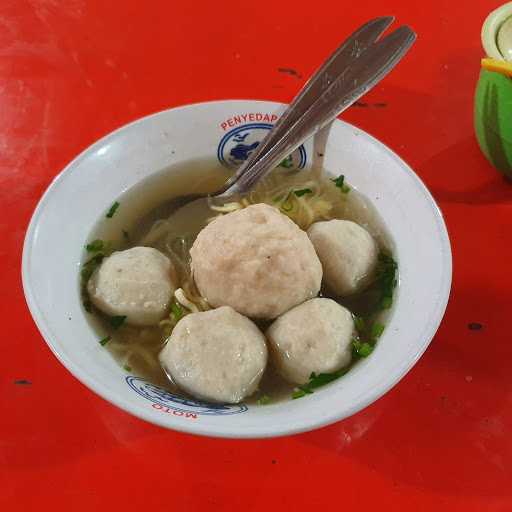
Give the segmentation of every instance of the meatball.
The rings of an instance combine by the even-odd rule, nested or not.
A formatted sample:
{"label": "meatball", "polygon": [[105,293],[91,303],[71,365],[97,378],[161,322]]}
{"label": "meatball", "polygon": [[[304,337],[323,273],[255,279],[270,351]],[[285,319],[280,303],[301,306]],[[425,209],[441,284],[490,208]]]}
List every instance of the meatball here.
{"label": "meatball", "polygon": [[308,381],[312,372],[319,373],[333,372],[349,364],[352,356],[352,337],[355,329],[352,315],[348,310],[331,299],[321,298],[315,298],[295,307],[274,321],[266,333],[273,362],[278,372],[288,381],[295,384],[304,384]]}
{"label": "meatball", "polygon": [[373,279],[378,257],[378,246],[370,234],[363,228],[352,221],[340,220],[332,220],[314,223],[308,230],[308,234],[322,263],[325,283],[331,290],[340,296],[347,296],[362,291]]}
{"label": "meatball", "polygon": [[275,208],[265,204],[256,204],[217,218],[199,233],[190,251],[192,272],[200,293],[215,307],[226,305],[249,317],[273,319],[294,306],[317,295],[321,285],[322,267],[313,247],[305,232]]}
{"label": "meatball", "polygon": [[197,398],[215,402],[238,403],[245,397],[250,395],[256,390],[267,364],[267,349],[264,336],[253,322],[230,307],[222,307],[217,309],[188,315],[178,322],[160,355],[160,362],[175,383],[185,391]]}
{"label": "meatball", "polygon": [[174,269],[169,258],[157,250],[149,247],[135,247],[127,250],[116,252],[102,261],[101,265],[94,273],[88,283],[87,289],[91,300],[97,308],[108,315],[117,316],[126,316],[126,322],[133,325],[146,326],[157,324],[165,315],[176,287],[173,281]]}

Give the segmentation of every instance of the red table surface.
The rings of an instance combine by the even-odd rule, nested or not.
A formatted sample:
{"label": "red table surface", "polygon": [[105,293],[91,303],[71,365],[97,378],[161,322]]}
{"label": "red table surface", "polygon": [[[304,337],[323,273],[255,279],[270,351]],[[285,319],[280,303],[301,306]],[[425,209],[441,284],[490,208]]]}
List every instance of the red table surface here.
{"label": "red table surface", "polygon": [[[267,507],[294,510],[319,510],[512,511],[511,270],[512,190],[488,164],[477,147],[472,127],[472,101],[481,58],[480,29],[485,16],[501,2],[480,0],[464,3],[445,0],[417,3],[403,0],[343,2],[326,0],[301,4],[292,0],[249,2],[232,1],[206,2],[71,0],[3,0],[0,6],[0,310],[2,341],[0,360],[0,511],[180,510],[260,510]],[[315,68],[351,31],[370,17],[391,13],[414,27],[420,37],[413,51],[386,80],[342,117],[381,139],[408,161],[426,183],[444,212],[451,237],[454,260],[453,288],[446,316],[429,349],[409,374],[388,394],[355,416],[317,431],[280,439],[242,441],[201,438],[169,431],[143,422],[105,402],[75,380],[53,356],[34,325],[24,300],[20,276],[20,261],[25,231],[34,207],[53,177],[77,154],[100,137],[134,119],[163,109],[194,102],[231,98],[253,98],[288,102]],[[482,324],[481,330],[468,329],[469,322]]]}

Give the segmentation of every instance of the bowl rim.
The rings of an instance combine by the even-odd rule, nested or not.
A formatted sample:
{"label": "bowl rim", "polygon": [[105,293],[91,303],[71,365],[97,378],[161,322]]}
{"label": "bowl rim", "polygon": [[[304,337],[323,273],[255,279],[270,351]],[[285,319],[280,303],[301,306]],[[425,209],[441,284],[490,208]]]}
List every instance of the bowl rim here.
{"label": "bowl rim", "polygon": [[97,140],[82,151],[65,166],[52,180],[39,200],[29,222],[24,241],[21,265],[22,281],[25,298],[32,317],[44,340],[54,355],[77,380],[108,402],[141,419],[171,430],[203,436],[221,438],[246,438],[250,439],[279,437],[296,434],[317,429],[353,415],[379,399],[400,381],[416,363],[428,347],[438,329],[445,312],[450,295],[452,276],[452,253],[448,233],[442,212],[425,185],[409,165],[390,148],[367,132],[341,119],[336,119],[334,123],[342,123],[358,134],[364,135],[369,141],[388,154],[399,166],[408,171],[417,189],[424,195],[432,210],[440,237],[444,275],[436,310],[432,312],[430,323],[426,327],[423,340],[414,357],[404,364],[397,366],[397,371],[386,379],[386,383],[364,399],[341,412],[334,408],[328,414],[299,423],[291,424],[274,428],[262,427],[256,430],[245,431],[229,426],[216,427],[214,433],[211,426],[204,426],[199,423],[175,423],[171,425],[165,421],[166,415],[155,417],[141,408],[136,408],[121,396],[113,396],[107,387],[76,365],[73,361],[55,347],[52,341],[55,337],[48,325],[34,295],[28,274],[29,255],[36,233],[37,225],[43,211],[59,183],[73,172],[78,163],[87,155],[117,136],[119,132],[170,112],[184,110],[214,104],[244,102],[280,105],[284,104],[270,100],[240,99],[224,99],[186,104],[158,111],[125,124]]}

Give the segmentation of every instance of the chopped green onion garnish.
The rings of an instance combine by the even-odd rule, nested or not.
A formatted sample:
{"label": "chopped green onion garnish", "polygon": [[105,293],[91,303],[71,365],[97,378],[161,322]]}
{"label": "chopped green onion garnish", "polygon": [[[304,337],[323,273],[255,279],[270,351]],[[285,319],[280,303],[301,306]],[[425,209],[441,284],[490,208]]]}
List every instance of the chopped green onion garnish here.
{"label": "chopped green onion garnish", "polygon": [[378,262],[376,274],[376,281],[380,289],[381,295],[380,305],[381,309],[389,309],[392,305],[393,300],[392,299],[394,290],[397,284],[396,271],[397,273],[398,266],[393,257],[381,251],[378,257]]}
{"label": "chopped green onion garnish", "polygon": [[384,331],[385,326],[379,322],[375,322],[372,326],[371,332],[371,336],[373,340],[377,340],[380,337]]}
{"label": "chopped green onion garnish", "polygon": [[309,387],[309,383],[298,387],[298,390],[302,391],[304,394],[305,395],[314,393],[313,392],[313,390]]}
{"label": "chopped green onion garnish", "polygon": [[80,272],[81,276],[81,291],[84,308],[88,313],[92,312],[92,304],[89,298],[87,291],[87,283],[91,276],[101,263],[104,257],[104,253],[99,252],[83,264]]}
{"label": "chopped green onion garnish", "polygon": [[294,194],[298,197],[300,197],[306,194],[311,194],[314,192],[310,189],[308,188],[304,188],[306,189],[296,190],[295,189]]}
{"label": "chopped green onion garnish", "polygon": [[127,231],[123,229],[122,232],[123,236],[126,241],[129,241],[130,239],[128,231]]}
{"label": "chopped green onion garnish", "polygon": [[113,251],[112,242],[97,239],[86,245],[86,249],[88,252],[95,253],[90,259],[83,264],[82,268],[85,268],[89,265],[96,265],[100,263],[103,258],[110,255]]}
{"label": "chopped green onion garnish", "polygon": [[373,346],[366,342],[362,343],[361,342],[357,340],[353,340],[353,346],[355,355],[359,356],[360,357],[365,357],[369,356],[372,352],[374,348]]}
{"label": "chopped green onion garnish", "polygon": [[292,397],[294,399],[300,398],[308,394],[313,393],[313,390],[319,387],[321,387],[339,378],[344,375],[348,372],[349,368],[345,367],[335,372],[329,373],[321,373],[317,375],[313,372],[310,377],[309,381],[305,384],[300,386],[293,392]]}
{"label": "chopped green onion garnish", "polygon": [[105,245],[103,240],[97,239],[86,245],[86,250],[89,252],[98,252],[103,250]]}
{"label": "chopped green onion garnish", "polygon": [[109,241],[105,241],[98,239],[96,239],[86,245],[86,250],[94,255],[82,265],[80,272],[81,276],[81,294],[84,307],[87,312],[92,312],[92,305],[87,292],[87,284],[92,275],[102,262],[105,257],[110,255],[113,251],[112,243]]}
{"label": "chopped green onion garnish", "polygon": [[125,321],[127,317],[125,316],[111,316],[113,317],[109,317],[109,322],[113,329],[118,330]]}
{"label": "chopped green onion garnish", "polygon": [[345,179],[344,175],[341,175],[336,178],[330,180],[334,182],[334,183],[336,187],[340,189],[342,193],[346,193],[350,192],[350,187],[348,186],[344,183]]}
{"label": "chopped green onion garnish", "polygon": [[116,201],[113,204],[108,211],[106,215],[106,218],[112,218],[114,215],[120,204],[120,203]]}
{"label": "chopped green onion garnish", "polygon": [[174,302],[172,303],[171,304],[171,313],[174,318],[174,319],[177,323],[184,315],[183,308],[178,303]]}
{"label": "chopped green onion garnish", "polygon": [[365,321],[362,317],[356,316],[354,318],[354,323],[356,330],[360,333],[362,333],[365,329]]}
{"label": "chopped green onion garnish", "polygon": [[101,263],[104,257],[103,253],[98,253],[83,264],[81,272],[82,278],[86,280],[91,276],[94,271]]}
{"label": "chopped green onion garnish", "polygon": [[302,397],[306,395],[306,392],[301,389],[296,389],[292,394],[292,399],[297,399]]}
{"label": "chopped green onion garnish", "polygon": [[106,337],[100,340],[99,342],[101,346],[104,346],[111,340],[111,336],[106,336]]}
{"label": "chopped green onion garnish", "polygon": [[82,266],[82,268],[93,267],[97,267],[102,261],[105,256],[101,253],[100,253],[87,260]]}
{"label": "chopped green onion garnish", "polygon": [[123,367],[127,372],[131,372],[132,370],[132,368],[128,365],[124,365]]}
{"label": "chopped green onion garnish", "polygon": [[267,395],[262,395],[257,401],[258,405],[267,405],[271,402],[271,398]]}
{"label": "chopped green onion garnish", "polygon": [[368,343],[367,344],[366,342],[361,344],[361,345],[357,351],[359,356],[364,357],[365,357],[369,356],[372,352],[374,347]]}
{"label": "chopped green onion garnish", "polygon": [[392,305],[392,298],[390,297],[383,297],[380,304],[381,309],[385,310],[386,309],[390,309]]}
{"label": "chopped green onion garnish", "polygon": [[279,165],[280,166],[286,168],[291,168],[293,165],[293,160],[291,155],[290,155],[284,159]]}
{"label": "chopped green onion garnish", "polygon": [[345,178],[344,175],[341,175],[336,178],[332,178],[331,181],[333,181],[336,187],[341,189],[343,187]]}

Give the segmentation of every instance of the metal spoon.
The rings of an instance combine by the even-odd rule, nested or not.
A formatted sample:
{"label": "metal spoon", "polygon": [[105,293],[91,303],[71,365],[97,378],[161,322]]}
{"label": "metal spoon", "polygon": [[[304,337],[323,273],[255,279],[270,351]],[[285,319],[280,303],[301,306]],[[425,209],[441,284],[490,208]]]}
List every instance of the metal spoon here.
{"label": "metal spoon", "polygon": [[201,217],[200,212],[204,215],[210,204],[220,205],[239,199],[248,193],[255,185],[262,178],[298,147],[356,101],[388,74],[407,52],[416,39],[416,34],[407,26],[402,26],[382,39],[377,40],[395,19],[391,17],[381,17],[370,21],[359,28],[333,53],[309,80],[264,139],[250,155],[248,159],[226,183],[221,189],[209,196],[196,194],[176,197],[169,202],[166,209],[174,222],[187,219]]}

